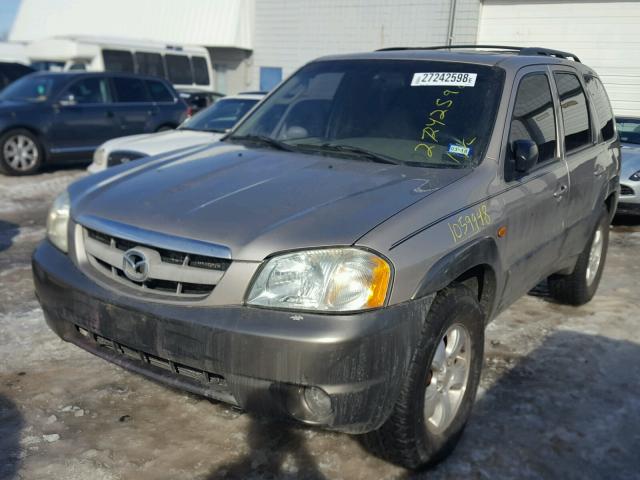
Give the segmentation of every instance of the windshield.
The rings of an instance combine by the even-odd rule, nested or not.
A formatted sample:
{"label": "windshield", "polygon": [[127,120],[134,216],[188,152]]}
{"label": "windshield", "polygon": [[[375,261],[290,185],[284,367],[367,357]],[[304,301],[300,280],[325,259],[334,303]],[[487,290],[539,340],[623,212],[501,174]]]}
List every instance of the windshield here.
{"label": "windshield", "polygon": [[636,144],[640,145],[640,119],[626,118],[616,118],[617,129],[620,137],[620,141],[625,143],[629,143]]}
{"label": "windshield", "polygon": [[0,93],[0,100],[40,102],[45,101],[49,98],[52,92],[55,82],[53,76],[43,75],[30,75],[21,78],[11,84]]}
{"label": "windshield", "polygon": [[184,129],[208,131],[219,132],[224,132],[234,126],[238,120],[244,116],[259,100],[254,99],[220,99],[210,107],[198,113],[192,117],[186,120],[180,128]]}
{"label": "windshield", "polygon": [[391,60],[339,60],[314,62],[304,67],[288,80],[240,125],[229,140],[277,140],[282,147],[315,154],[375,156],[390,163],[406,163],[432,167],[471,167],[479,164],[489,139],[502,89],[503,73],[501,69],[478,65],[447,62]]}

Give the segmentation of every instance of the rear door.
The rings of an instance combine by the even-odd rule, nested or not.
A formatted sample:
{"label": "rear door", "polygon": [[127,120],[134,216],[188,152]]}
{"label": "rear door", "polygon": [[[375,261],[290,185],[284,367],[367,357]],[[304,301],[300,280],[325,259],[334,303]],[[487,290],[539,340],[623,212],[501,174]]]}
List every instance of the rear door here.
{"label": "rear door", "polygon": [[[560,151],[558,120],[558,103],[552,92],[550,72],[545,66],[523,68],[516,77],[509,124],[505,128],[504,146],[505,188],[500,196],[506,213],[506,234],[502,240],[504,257],[508,273],[502,305],[507,305],[537,284],[543,278],[551,272],[560,255],[560,249],[563,242],[567,211],[569,187],[568,169]],[[536,143],[539,153],[538,163],[528,172],[523,174],[515,173],[512,147],[515,140],[530,140]]]}
{"label": "rear door", "polygon": [[107,79],[102,76],[88,76],[74,81],[65,88],[57,100],[54,109],[54,119],[48,136],[51,140],[51,153],[73,157],[87,157],[102,143],[120,134],[119,125],[115,117],[112,96]]}
{"label": "rear door", "polygon": [[570,177],[570,191],[568,195],[567,230],[567,239],[563,252],[564,256],[578,255],[583,248],[592,228],[593,218],[601,182],[607,178],[606,167],[598,163],[598,155],[607,149],[602,145],[598,145],[598,137],[593,128],[591,106],[587,99],[583,78],[576,70],[565,66],[552,66],[554,81],[560,101],[563,135],[561,139],[562,151],[568,166]]}
{"label": "rear door", "polygon": [[133,77],[116,75],[112,77],[112,83],[115,96],[115,108],[116,116],[120,126],[120,136],[132,135],[142,133],[148,133],[154,131],[154,127],[155,123],[154,119],[158,112],[157,108],[154,104],[146,85],[144,79]]}

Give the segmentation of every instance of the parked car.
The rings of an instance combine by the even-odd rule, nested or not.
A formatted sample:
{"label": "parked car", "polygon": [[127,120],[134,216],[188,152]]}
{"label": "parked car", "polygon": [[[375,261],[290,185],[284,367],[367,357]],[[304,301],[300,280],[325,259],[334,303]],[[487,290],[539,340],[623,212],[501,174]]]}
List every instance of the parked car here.
{"label": "parked car", "polygon": [[623,147],[640,148],[640,117],[616,117],[616,123],[621,142]]}
{"label": "parked car", "polygon": [[485,324],[545,278],[551,295],[557,302],[579,306],[591,300],[600,282],[608,246],[609,222],[617,204],[620,151],[609,102],[596,73],[571,54],[546,49],[505,47],[491,52],[445,47],[438,49],[398,49],[321,58],[302,67],[255,108],[227,137],[201,152],[117,167],[79,180],[55,200],[48,218],[48,237],[34,252],[34,284],[48,324],[60,337],[110,361],[160,381],[263,414],[281,416],[329,429],[366,434],[366,443],[389,460],[413,469],[434,464],[452,451],[470,415],[482,369]]}
{"label": "parked car", "polygon": [[208,107],[225,96],[219,92],[207,91],[199,89],[190,89],[180,88],[178,92],[180,96],[187,104],[191,110],[191,114],[194,114]]}
{"label": "parked car", "polygon": [[620,177],[620,197],[617,210],[617,213],[622,214],[640,215],[640,148],[622,148],[622,165]]}
{"label": "parked car", "polygon": [[616,213],[623,214],[636,215],[640,214],[640,117],[616,117],[617,128],[621,143],[622,149],[622,160],[620,184],[620,199]]}
{"label": "parked car", "polygon": [[96,148],[108,139],[125,135],[158,131],[177,127],[186,117],[187,106],[167,81],[158,78],[124,74],[96,73],[34,73],[17,80],[0,93],[0,172],[12,175],[25,175],[37,172],[44,163],[50,163],[90,158]]}
{"label": "parked car", "polygon": [[28,66],[19,63],[13,62],[0,62],[0,91],[16,80],[24,76],[34,72],[34,69]]}
{"label": "parked car", "polygon": [[187,119],[175,130],[149,134],[143,134],[123,137],[107,141],[95,151],[93,161],[87,170],[93,173],[103,170],[109,167],[145,157],[177,149],[205,144],[218,140],[261,99],[265,96],[261,94],[240,94],[235,96],[229,96],[219,100],[212,106]]}

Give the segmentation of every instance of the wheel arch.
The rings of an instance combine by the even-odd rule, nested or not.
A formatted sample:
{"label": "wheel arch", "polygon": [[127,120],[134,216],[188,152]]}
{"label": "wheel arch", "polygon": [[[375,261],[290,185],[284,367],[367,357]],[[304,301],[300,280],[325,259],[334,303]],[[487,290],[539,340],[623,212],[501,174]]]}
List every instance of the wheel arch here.
{"label": "wheel arch", "polygon": [[436,262],[423,277],[413,298],[418,298],[435,293],[454,283],[462,283],[476,293],[479,302],[485,314],[485,322],[492,318],[497,304],[498,293],[502,284],[501,264],[496,243],[493,238],[485,237],[466,244],[452,251]]}
{"label": "wheel arch", "polygon": [[46,141],[45,137],[42,131],[36,128],[32,125],[24,124],[13,124],[6,127],[0,131],[0,138],[1,138],[8,133],[15,130],[24,130],[28,131],[34,135],[38,140],[42,149],[43,159],[43,163],[47,162],[49,156],[48,145]]}

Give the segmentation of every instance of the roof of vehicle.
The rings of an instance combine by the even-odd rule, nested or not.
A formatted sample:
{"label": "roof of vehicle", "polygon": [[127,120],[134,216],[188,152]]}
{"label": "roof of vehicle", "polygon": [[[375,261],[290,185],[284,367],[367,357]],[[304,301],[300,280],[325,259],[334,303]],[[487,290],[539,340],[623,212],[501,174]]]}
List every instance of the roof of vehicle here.
{"label": "roof of vehicle", "polygon": [[97,76],[111,76],[128,77],[163,81],[164,82],[170,84],[167,80],[161,77],[155,76],[121,72],[99,71],[64,71],[60,72],[46,71],[37,71],[30,75],[35,76],[54,76],[62,78],[73,78]]}
{"label": "roof of vehicle", "polygon": [[510,68],[517,69],[527,65],[547,64],[571,65],[585,72],[596,74],[590,68],[581,63],[575,54],[544,48],[470,45],[458,46],[453,46],[431,47],[406,47],[388,48],[370,52],[327,56],[319,58],[319,61],[355,59],[369,60],[378,59],[401,60],[424,60],[469,63],[491,66],[499,66],[506,69]]}

